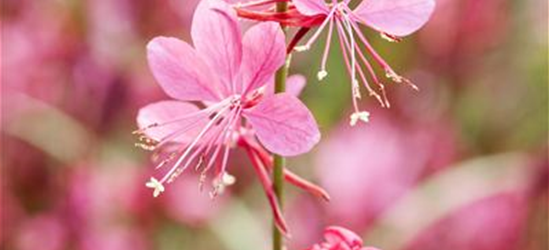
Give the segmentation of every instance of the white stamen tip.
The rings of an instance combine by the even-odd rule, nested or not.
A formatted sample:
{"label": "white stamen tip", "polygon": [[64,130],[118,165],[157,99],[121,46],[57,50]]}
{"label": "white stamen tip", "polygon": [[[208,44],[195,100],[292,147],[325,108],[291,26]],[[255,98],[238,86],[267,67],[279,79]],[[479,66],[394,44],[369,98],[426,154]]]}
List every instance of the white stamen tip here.
{"label": "white stamen tip", "polygon": [[145,184],[146,187],[151,188],[154,190],[153,193],[153,197],[158,197],[160,194],[161,193],[165,191],[165,187],[162,185],[163,184],[153,177],[151,177],[150,181]]}
{"label": "white stamen tip", "polygon": [[225,193],[224,192],[227,186],[231,186],[232,185],[236,182],[236,178],[232,175],[231,175],[226,172],[224,172],[220,178],[216,179],[213,181],[214,191],[210,194],[212,199],[213,198],[219,194]]}
{"label": "white stamen tip", "polygon": [[393,71],[389,69],[387,69],[386,72],[386,77],[392,80],[397,83],[402,83],[404,78],[400,76]]}
{"label": "white stamen tip", "polygon": [[297,46],[293,49],[297,52],[301,52],[306,51],[310,49],[310,47],[306,45],[302,45],[304,46]]}
{"label": "white stamen tip", "polygon": [[365,122],[365,123],[369,122],[369,119],[370,113],[366,111],[361,111],[363,112],[357,112],[353,113],[350,117],[350,124],[351,126],[355,126],[359,120]]}
{"label": "white stamen tip", "polygon": [[228,173],[225,172],[222,177],[222,182],[225,186],[229,186],[234,184],[236,182],[236,178],[232,175]]}
{"label": "white stamen tip", "polygon": [[325,70],[321,70],[323,71],[319,71],[317,74],[317,77],[319,81],[322,81],[328,74],[329,73]]}

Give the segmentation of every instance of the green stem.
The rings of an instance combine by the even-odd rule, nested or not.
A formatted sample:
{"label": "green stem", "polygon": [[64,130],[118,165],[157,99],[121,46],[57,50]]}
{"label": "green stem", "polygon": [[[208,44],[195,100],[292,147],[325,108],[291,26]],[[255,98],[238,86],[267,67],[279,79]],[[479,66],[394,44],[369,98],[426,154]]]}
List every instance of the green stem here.
{"label": "green stem", "polygon": [[[274,154],[273,173],[273,187],[278,201],[282,210],[283,204],[283,190],[284,178],[283,174],[285,165],[285,158],[279,155]],[[286,86],[286,81],[290,64],[291,58],[288,54],[285,64],[276,72],[275,79],[275,93],[280,93],[285,92]],[[273,250],[283,250],[283,236],[276,226],[273,226]],[[286,12],[288,8],[288,2],[280,2],[276,4],[276,8],[277,12]],[[281,27],[286,34],[287,28],[281,24]]]}

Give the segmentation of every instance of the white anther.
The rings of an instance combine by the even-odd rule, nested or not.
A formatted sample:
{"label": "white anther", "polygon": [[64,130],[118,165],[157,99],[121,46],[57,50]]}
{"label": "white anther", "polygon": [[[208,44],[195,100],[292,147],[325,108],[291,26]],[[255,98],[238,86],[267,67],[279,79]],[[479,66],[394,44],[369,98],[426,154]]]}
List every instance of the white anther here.
{"label": "white anther", "polygon": [[306,51],[310,49],[310,46],[306,45],[302,45],[304,46],[297,46],[293,49],[297,52],[302,52]]}
{"label": "white anther", "polygon": [[359,120],[365,122],[365,123],[369,122],[369,119],[370,113],[366,111],[361,111],[363,112],[357,112],[353,113],[350,117],[350,124],[351,126],[355,126]]}
{"label": "white anther", "polygon": [[165,187],[162,185],[163,184],[153,177],[151,177],[150,181],[145,184],[147,186],[145,187],[151,188],[154,190],[153,193],[153,197],[158,197],[160,194],[161,193],[165,191]]}
{"label": "white anther", "polygon": [[236,178],[226,172],[224,172],[222,176],[218,179],[213,180],[214,191],[210,193],[211,198],[213,198],[219,194],[223,194],[226,188],[226,187],[232,185],[236,182]]}
{"label": "white anther", "polygon": [[318,80],[321,81],[328,75],[328,72],[326,70],[322,70],[318,72],[317,75]]}

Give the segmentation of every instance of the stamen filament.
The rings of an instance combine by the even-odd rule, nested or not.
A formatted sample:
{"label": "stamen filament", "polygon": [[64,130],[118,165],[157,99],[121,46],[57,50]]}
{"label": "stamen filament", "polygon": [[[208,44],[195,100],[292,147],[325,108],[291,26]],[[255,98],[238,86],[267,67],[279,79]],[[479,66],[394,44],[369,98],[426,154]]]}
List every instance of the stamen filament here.
{"label": "stamen filament", "polygon": [[327,75],[328,74],[326,68],[328,58],[331,45],[331,43],[333,32],[334,18],[331,18],[330,20],[327,37],[326,42],[326,43],[323,54],[321,64],[321,70],[318,74],[318,80],[320,81],[324,79]]}
{"label": "stamen filament", "polygon": [[[347,49],[349,48],[348,43],[349,43],[346,36],[345,37],[345,32],[343,28],[339,22],[336,23],[336,24],[338,31],[338,36],[341,42],[340,41],[340,45],[344,59],[348,71],[351,75],[352,70],[349,61],[349,59],[346,48]],[[357,101],[355,93],[356,89],[354,88],[355,84],[355,79],[353,79],[352,87],[351,89],[352,93],[352,97],[353,107],[356,113],[359,110]]]}
{"label": "stamen filament", "polygon": [[193,141],[188,147],[169,172],[164,176],[160,182],[163,183],[173,174],[182,162],[187,156],[190,152],[209,129],[218,121],[222,114],[230,108],[230,106],[226,106],[215,115],[215,116],[205,127]]}
{"label": "stamen filament", "polygon": [[298,52],[309,50],[311,46],[318,38],[328,23],[329,23],[337,9],[336,7],[333,7],[322,24],[319,27],[316,31],[311,37],[305,45],[300,46],[296,46],[295,49]]}

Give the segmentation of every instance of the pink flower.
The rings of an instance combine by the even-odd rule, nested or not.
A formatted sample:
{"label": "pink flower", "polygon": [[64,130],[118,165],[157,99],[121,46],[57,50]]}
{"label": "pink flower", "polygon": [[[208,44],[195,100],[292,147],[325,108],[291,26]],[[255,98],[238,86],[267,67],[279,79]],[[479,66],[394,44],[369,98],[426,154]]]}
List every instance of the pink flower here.
{"label": "pink flower", "polygon": [[[143,148],[155,151],[155,155],[162,158],[157,167],[170,166],[159,180],[153,177],[146,186],[154,189],[154,197],[165,191],[164,184],[172,182],[178,175],[193,165],[196,170],[201,172],[201,182],[206,179],[206,174],[211,171],[216,172],[212,181],[214,196],[223,191],[225,186],[234,183],[235,179],[226,170],[231,148],[236,145],[241,135],[253,133],[265,148],[272,152],[286,156],[293,156],[307,152],[319,141],[320,137],[316,122],[306,106],[290,93],[272,94],[273,89],[266,86],[273,78],[275,71],[285,63],[285,37],[278,24],[273,22],[265,22],[252,27],[242,37],[235,11],[222,1],[206,0],[200,3],[194,15],[191,34],[195,48],[177,38],[161,37],[154,38],[147,46],[149,64],[153,74],[165,92],[171,97],[178,100],[162,101],[148,105],[140,110],[137,119]],[[206,108],[201,109],[194,104],[186,101],[201,101]],[[268,175],[259,174],[261,181],[265,184],[269,183]],[[283,221],[278,219],[280,228],[285,230]],[[269,184],[264,186],[267,190],[271,188]],[[278,210],[275,202],[273,209]]]}
{"label": "pink flower", "polygon": [[36,217],[25,220],[18,228],[18,234],[15,241],[16,249],[27,250],[37,249],[54,250],[58,250],[65,249],[68,238],[68,232],[57,215],[44,214]]}
{"label": "pink flower", "polygon": [[305,250],[378,250],[377,248],[369,247],[363,247],[363,243],[361,238],[353,232],[347,229],[340,227],[336,226],[332,226],[325,229],[324,234],[324,239],[325,241],[319,244],[316,244]]}
{"label": "pink flower", "polygon": [[426,175],[438,168],[442,168],[439,162],[450,162],[455,151],[453,147],[447,145],[446,141],[452,140],[450,127],[444,124],[432,123],[424,123],[418,124],[408,120],[404,127],[401,120],[396,120],[386,112],[376,112],[376,119],[366,126],[354,128],[342,124],[329,134],[315,156],[315,164],[320,183],[325,187],[332,197],[332,202],[326,205],[326,210],[331,222],[337,221],[346,225],[355,230],[369,230],[377,218],[408,192]]}
{"label": "pink flower", "polygon": [[[167,214],[172,218],[187,225],[195,227],[199,227],[204,225],[218,214],[219,211],[225,206],[230,195],[225,195],[212,201],[207,195],[200,191],[197,187],[199,179],[197,178],[191,180],[180,178],[174,182],[172,188],[165,193],[165,207]],[[184,174],[183,177],[196,177],[195,174]]]}
{"label": "pink flower", "polygon": [[525,249],[520,247],[527,220],[528,205],[527,200],[524,194],[513,190],[494,194],[471,203],[463,207],[457,209],[433,224],[421,233],[404,249],[411,250],[450,249],[457,250],[508,250]]}
{"label": "pink flower", "polygon": [[[347,68],[351,78],[353,103],[355,112],[351,115],[351,125],[355,124],[360,120],[368,122],[368,113],[359,110],[357,100],[361,98],[360,89],[360,81],[367,90],[370,96],[374,96],[383,106],[389,107],[390,105],[385,94],[384,86],[377,77],[371,64],[360,47],[360,43],[365,46],[366,50],[375,61],[385,72],[387,77],[398,83],[407,83],[415,89],[416,87],[411,82],[397,74],[372,47],[361,30],[358,24],[363,24],[381,33],[384,38],[393,41],[398,41],[400,37],[408,35],[416,31],[426,23],[434,9],[435,4],[433,0],[364,0],[353,10],[348,6],[349,0],[338,2],[334,0],[331,4],[327,4],[322,0],[292,0],[298,11],[307,16],[325,16],[324,20],[317,30],[303,46],[294,47],[296,51],[308,50],[319,37],[323,30],[328,27],[326,45],[317,77],[320,81],[328,75],[326,65],[330,48],[334,26],[340,41],[340,45]],[[368,83],[367,73],[379,89],[377,91]]]}

